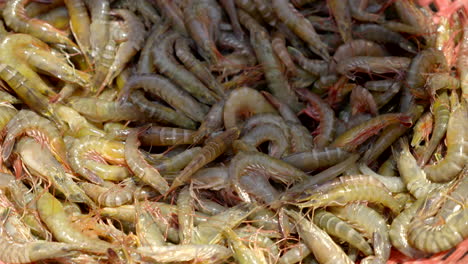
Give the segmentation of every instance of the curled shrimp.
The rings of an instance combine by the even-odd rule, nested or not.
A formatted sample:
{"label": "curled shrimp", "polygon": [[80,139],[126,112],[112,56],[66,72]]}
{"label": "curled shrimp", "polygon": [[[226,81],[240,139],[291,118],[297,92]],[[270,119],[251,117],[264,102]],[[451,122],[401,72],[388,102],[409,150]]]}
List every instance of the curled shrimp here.
{"label": "curled shrimp", "polygon": [[57,29],[48,23],[37,19],[28,17],[26,13],[25,6],[31,0],[12,0],[8,1],[3,12],[3,16],[7,25],[12,28],[17,32],[20,32],[30,34],[46,42],[59,44],[63,44],[73,52],[77,53],[81,53],[79,47],[69,39],[65,33]]}
{"label": "curled shrimp", "polygon": [[234,127],[242,128],[240,122],[243,119],[247,119],[251,116],[261,113],[275,113],[275,109],[267,102],[259,92],[251,88],[245,87],[241,87],[231,92],[226,101],[223,114],[224,118],[224,126],[228,129]]}
{"label": "curled shrimp", "polygon": [[140,144],[138,136],[148,128],[146,126],[138,131],[131,133],[127,138],[125,146],[125,159],[127,164],[132,172],[134,172],[137,177],[157,190],[162,194],[166,193],[169,188],[167,181],[160,175],[159,171],[150,165],[144,158],[138,148]]}
{"label": "curled shrimp", "polygon": [[188,181],[194,173],[200,169],[205,165],[212,161],[225,152],[227,148],[231,145],[233,141],[239,137],[240,132],[238,128],[234,127],[227,130],[223,132],[217,136],[206,142],[198,154],[194,156],[192,160],[181,172],[174,180],[168,192],[175,190],[175,189]]}
{"label": "curled shrimp", "polygon": [[252,129],[244,135],[238,140],[233,143],[233,148],[237,151],[241,150],[240,149],[248,151],[256,151],[256,148],[261,144],[265,142],[270,142],[268,146],[269,155],[279,159],[289,148],[289,140],[280,127],[273,125],[268,124],[264,124],[256,127]]}
{"label": "curled shrimp", "polygon": [[2,151],[2,156],[3,160],[7,160],[12,152],[16,138],[24,134],[25,134],[34,138],[40,142],[45,142],[57,160],[61,163],[68,169],[71,168],[67,161],[65,144],[56,126],[49,120],[36,114],[37,113],[27,110],[20,110],[16,116],[12,118],[6,127],[7,133],[4,140]]}
{"label": "curled shrimp", "polygon": [[366,11],[368,1],[364,0],[349,0],[348,3],[352,17],[353,18],[359,21],[366,22],[382,22],[386,19],[381,15]]}
{"label": "curled shrimp", "polygon": [[445,182],[452,179],[462,170],[468,159],[468,131],[468,112],[467,103],[463,102],[455,108],[451,113],[448,122],[446,139],[447,137],[447,154],[443,160],[435,164],[425,166],[424,171],[429,179],[436,182]]}
{"label": "curled shrimp", "polygon": [[[68,156],[71,166],[75,172],[94,183],[103,184],[103,175],[105,179],[114,178],[124,178],[129,175],[125,167],[114,165],[107,165],[103,160],[112,162],[121,165],[125,164],[124,151],[124,145],[122,142],[110,140],[93,136],[88,136],[77,139],[73,142],[68,152]],[[112,170],[112,174],[108,173]]]}
{"label": "curled shrimp", "polygon": [[[266,179],[271,178],[276,181],[281,182],[288,185],[296,182],[304,180],[307,178],[307,174],[287,163],[269,156],[265,154],[257,152],[240,152],[232,160],[229,167],[229,177],[232,187],[244,201],[250,201],[251,199],[246,188],[242,183],[241,179],[247,175],[256,174],[264,176]],[[249,187],[253,188],[254,186],[250,185]],[[267,187],[269,184],[267,180],[268,185],[263,185]]]}
{"label": "curled shrimp", "polygon": [[336,120],[334,112],[328,104],[316,94],[312,93],[306,89],[296,89],[296,92],[303,98],[308,101],[313,109],[313,118],[321,121],[314,134],[317,134],[314,139],[315,147],[320,148],[326,147],[333,139],[334,135],[334,129]]}
{"label": "curled shrimp", "polygon": [[133,193],[136,188],[135,184],[131,178],[130,180],[126,180],[117,185],[110,182],[104,182],[102,186],[90,183],[84,182],[79,185],[97,204],[101,206],[112,207],[116,207],[131,202],[133,199]]}
{"label": "curled shrimp", "polygon": [[273,9],[278,17],[289,29],[295,33],[308,44],[310,49],[317,54],[327,61],[330,59],[326,44],[322,42],[311,23],[291,5],[288,1],[284,0],[273,0],[272,5]]}

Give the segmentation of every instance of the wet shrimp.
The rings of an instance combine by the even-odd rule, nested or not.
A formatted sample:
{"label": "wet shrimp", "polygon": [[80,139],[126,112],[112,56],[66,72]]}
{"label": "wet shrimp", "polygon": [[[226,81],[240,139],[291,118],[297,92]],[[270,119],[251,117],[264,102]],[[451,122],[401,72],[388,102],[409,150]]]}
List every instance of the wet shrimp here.
{"label": "wet shrimp", "polygon": [[167,79],[159,75],[133,75],[128,81],[120,92],[119,97],[119,101],[122,105],[134,89],[141,88],[157,96],[174,108],[180,111],[188,117],[199,122],[203,121],[204,116],[207,111],[206,106],[197,101],[189,94],[187,92],[176,86]]}
{"label": "wet shrimp", "polygon": [[350,77],[348,78],[354,79],[353,72],[361,72],[378,74],[391,73],[398,73],[403,71],[407,69],[411,62],[411,59],[404,57],[398,57],[394,56],[382,57],[360,56],[355,56],[344,60],[339,62],[336,69],[338,73],[345,75]]}
{"label": "wet shrimp", "polygon": [[91,52],[90,35],[91,35],[90,26],[91,22],[85,5],[84,0],[65,0],[64,2],[66,6],[70,16],[70,28],[77,43],[80,48],[85,56],[90,56]]}
{"label": "wet shrimp", "polygon": [[283,154],[289,150],[289,141],[290,139],[286,136],[281,128],[277,126],[268,124],[263,125],[257,126],[249,131],[245,134],[238,140],[234,141],[233,146],[234,150],[237,151],[241,150],[248,151],[256,151],[258,146],[265,142],[270,142],[268,146],[269,155],[279,159]]}
{"label": "wet shrimp", "polygon": [[327,2],[331,15],[333,16],[339,32],[344,42],[348,42],[352,40],[352,22],[350,8],[351,4],[348,1],[330,0]]}
{"label": "wet shrimp", "polygon": [[449,98],[447,93],[443,93],[439,96],[438,96],[432,106],[432,110],[434,114],[434,123],[430,140],[426,141],[426,145],[419,151],[417,152],[422,153],[418,159],[418,164],[421,166],[425,165],[430,158],[444,136],[446,134],[448,122],[450,117],[450,113]]}
{"label": "wet shrimp", "polygon": [[211,105],[215,103],[219,97],[213,92],[208,89],[200,80],[184,67],[178,63],[172,54],[173,49],[173,45],[180,35],[173,31],[169,31],[161,37],[161,41],[157,42],[152,51],[153,55],[153,62],[159,72],[170,79],[201,102]]}
{"label": "wet shrimp", "polygon": [[340,148],[325,148],[322,150],[314,150],[306,152],[296,153],[282,158],[282,160],[302,170],[307,171],[312,171],[318,168],[334,165],[342,161],[352,154]]}
{"label": "wet shrimp", "polygon": [[447,144],[447,154],[443,160],[435,164],[425,166],[424,170],[429,180],[437,182],[445,182],[454,178],[462,169],[468,158],[468,143],[467,139],[468,123],[468,105],[466,102],[462,102],[451,113],[448,121],[446,138]]}
{"label": "wet shrimp", "polygon": [[84,182],[80,184],[80,186],[88,196],[92,198],[99,206],[114,207],[120,206],[124,204],[128,203],[132,201],[134,197],[133,192],[135,191],[136,187],[133,179],[127,179],[118,184],[114,184],[111,182],[104,182],[102,186],[90,183]]}
{"label": "wet shrimp", "polygon": [[321,229],[312,222],[307,220],[305,216],[297,212],[293,211],[286,211],[286,213],[296,221],[299,234],[302,238],[307,246],[312,252],[319,263],[345,263],[349,264],[353,262],[346,254],[341,247],[338,246],[326,232]]}
{"label": "wet shrimp", "polygon": [[160,175],[159,171],[148,163],[144,158],[138,148],[140,145],[139,138],[138,140],[139,135],[147,129],[147,127],[144,127],[130,134],[127,138],[125,146],[125,159],[127,164],[132,172],[139,178],[144,182],[156,189],[159,193],[164,194],[169,190],[169,186],[166,180]]}
{"label": "wet shrimp", "polygon": [[192,160],[181,172],[174,180],[168,192],[175,190],[175,189],[188,181],[194,173],[200,169],[205,165],[212,161],[222,154],[231,145],[233,141],[239,137],[240,132],[238,128],[234,127],[227,130],[207,141],[198,154],[194,156]]}
{"label": "wet shrimp", "polygon": [[311,23],[300,14],[288,1],[282,0],[273,0],[272,5],[273,9],[278,17],[289,29],[295,33],[307,43],[312,51],[322,57],[327,62],[330,58],[326,45],[320,39],[314,28]]}
{"label": "wet shrimp", "polygon": [[354,26],[353,30],[353,34],[356,38],[360,38],[365,39],[379,43],[390,43],[398,45],[401,48],[407,51],[412,53],[416,53],[417,51],[413,43],[409,41],[400,34],[390,30],[380,25],[376,24],[362,24]]}
{"label": "wet shrimp", "polygon": [[284,34],[278,31],[277,31],[273,33],[272,38],[272,47],[274,52],[281,62],[285,65],[287,73],[288,72],[294,76],[297,74],[297,68],[292,59],[290,54],[288,53],[286,45],[286,40]]}
{"label": "wet shrimp", "polygon": [[322,184],[322,188],[318,188],[304,198],[298,199],[297,202],[292,203],[301,208],[311,207],[316,208],[325,206],[342,205],[357,201],[368,201],[382,204],[390,209],[396,215],[401,211],[401,204],[393,198],[391,194],[381,182],[371,176],[363,175],[355,175],[351,176],[343,176],[328,183]]}
{"label": "wet shrimp", "polygon": [[31,0],[12,0],[7,2],[7,4],[3,10],[3,16],[7,25],[12,28],[17,32],[20,32],[30,34],[46,42],[61,44],[65,45],[71,51],[77,53],[81,53],[79,47],[67,37],[66,33],[59,30],[54,27],[48,23],[44,21],[37,19],[28,17],[26,13],[25,6]]}
{"label": "wet shrimp", "polygon": [[93,58],[98,58],[103,51],[108,42],[110,38],[109,26],[108,25],[110,18],[109,19],[110,11],[110,4],[108,0],[99,1],[95,1],[85,0],[85,2],[88,7],[90,11],[91,20],[90,27],[90,38],[91,54]]}
{"label": "wet shrimp", "polygon": [[336,118],[333,111],[329,105],[321,98],[317,95],[311,92],[306,89],[296,89],[296,92],[304,99],[308,101],[311,106],[313,110],[313,118],[320,121],[320,123],[316,130],[313,134],[317,134],[314,139],[315,147],[320,149],[327,146],[333,140]]}

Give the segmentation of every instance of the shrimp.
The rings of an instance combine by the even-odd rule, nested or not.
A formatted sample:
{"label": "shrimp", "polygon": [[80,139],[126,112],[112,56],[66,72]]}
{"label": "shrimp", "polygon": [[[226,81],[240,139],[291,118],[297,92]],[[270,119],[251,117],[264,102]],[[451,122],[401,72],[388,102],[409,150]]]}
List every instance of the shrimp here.
{"label": "shrimp", "polygon": [[90,30],[90,34],[91,56],[98,59],[101,55],[110,38],[109,25],[110,4],[108,0],[97,1],[85,0],[87,5],[90,10],[91,18]]}
{"label": "shrimp", "polygon": [[[242,183],[242,178],[246,175],[260,175],[267,179],[271,178],[276,181],[283,183],[287,185],[304,180],[309,177],[304,172],[287,163],[259,152],[239,152],[231,161],[229,168],[229,177],[232,187],[241,199],[247,202],[251,200],[245,186]],[[255,187],[254,185],[249,187]]]}
{"label": "shrimp", "polygon": [[266,264],[268,263],[263,253],[257,248],[251,248],[247,247],[241,239],[235,232],[231,230],[226,228],[224,231],[224,235],[225,235],[227,239],[234,256],[235,260],[239,263],[245,264],[249,263],[262,264]]}
{"label": "shrimp", "polygon": [[352,40],[339,46],[336,50],[330,63],[330,71],[335,72],[337,63],[347,58],[357,56],[386,56],[387,52],[385,49],[375,42],[363,39],[355,39],[357,40]]}
{"label": "shrimp", "polygon": [[243,119],[247,119],[251,116],[262,113],[276,113],[275,109],[271,106],[259,92],[251,88],[245,87],[241,87],[231,92],[226,101],[223,114],[224,118],[224,126],[228,129],[235,127],[242,128],[241,121]]}
{"label": "shrimp", "polygon": [[160,17],[158,13],[153,6],[150,1],[146,0],[137,0],[136,3],[136,8],[140,14],[144,17],[145,22],[149,23],[150,22],[153,24],[157,24],[161,22],[162,18]]}
{"label": "shrimp", "polygon": [[312,222],[306,219],[305,216],[300,213],[293,211],[287,210],[286,212],[289,216],[295,220],[298,230],[299,235],[304,241],[304,242],[311,251],[319,263],[338,263],[349,264],[354,263],[346,254],[341,247],[336,244],[328,234],[317,226]]}
{"label": "shrimp", "polygon": [[231,250],[223,246],[219,245],[181,245],[161,246],[157,247],[153,246],[149,247],[140,247],[136,250],[145,259],[150,259],[159,263],[185,262],[187,261],[216,263],[220,263],[224,260],[228,259],[232,254]]}
{"label": "shrimp", "polygon": [[437,182],[445,182],[452,179],[462,170],[468,159],[468,107],[466,102],[463,102],[455,108],[451,113],[448,121],[446,138],[447,144],[447,154],[443,160],[435,164],[425,166],[424,170],[429,180]]}
{"label": "shrimp", "polygon": [[427,74],[431,72],[437,68],[443,71],[448,70],[446,59],[444,55],[441,51],[433,49],[425,49],[420,52],[412,59],[411,64],[408,69],[406,80],[407,85],[410,87],[412,93],[417,97],[423,98],[427,98],[428,96],[426,89],[423,88],[426,83]]}
{"label": "shrimp", "polygon": [[159,75],[142,75],[140,76],[136,75],[131,77],[120,92],[119,97],[119,102],[121,103],[125,102],[132,90],[136,88],[143,88],[144,90],[156,95],[162,99],[174,108],[179,110],[193,120],[201,122],[203,119],[207,111],[205,106],[197,101],[189,94],[173,84],[167,79]]}
{"label": "shrimp", "polygon": [[94,207],[95,205],[85,193],[70,177],[70,175],[66,174],[64,168],[57,161],[48,150],[43,148],[41,145],[30,138],[24,137],[16,145],[16,151],[20,156],[23,162],[33,175],[43,177],[53,184],[53,186],[67,197],[70,201],[84,203]]}
{"label": "shrimp", "polygon": [[148,116],[149,119],[159,122],[162,124],[173,124],[184,128],[191,129],[195,129],[197,124],[191,119],[184,114],[177,111],[169,107],[162,103],[155,101],[151,101],[146,98],[144,91],[136,90],[130,94],[129,98],[131,103],[138,107],[141,112]]}
{"label": "shrimp", "polygon": [[216,215],[210,217],[204,222],[197,225],[194,229],[192,237],[192,244],[200,245],[205,244],[216,244],[220,242],[222,238],[222,232],[225,230],[234,228],[247,218],[258,206],[253,205],[251,204],[241,203],[222,212]]}
{"label": "shrimp", "polygon": [[289,147],[289,138],[284,134],[283,129],[275,125],[265,124],[263,125],[257,126],[249,131],[238,140],[234,141],[233,146],[235,151],[243,150],[250,151],[256,151],[256,147],[265,142],[270,142],[268,149],[269,155],[279,159],[284,153],[288,151]]}
{"label": "shrimp", "polygon": [[177,197],[178,220],[179,228],[179,236],[180,244],[190,244],[192,239],[194,225],[193,220],[195,211],[193,206],[194,200],[192,196],[191,191],[187,185],[179,193]]}
{"label": "shrimp", "polygon": [[60,44],[64,45],[74,53],[81,53],[79,47],[67,37],[66,33],[57,29],[48,23],[38,19],[28,17],[26,13],[25,6],[31,0],[9,0],[3,11],[3,16],[7,25],[17,32],[29,34],[46,42]]}
{"label": "shrimp", "polygon": [[382,44],[390,43],[398,45],[401,48],[409,52],[414,53],[418,53],[413,43],[409,41],[400,34],[392,31],[380,25],[376,24],[361,24],[354,26],[352,33],[355,37],[365,39],[379,43],[384,43]]}
{"label": "shrimp", "polygon": [[363,237],[351,226],[333,214],[322,209],[321,209],[314,212],[313,221],[317,226],[321,228],[330,235],[338,238],[348,243],[362,252],[367,256],[373,254],[373,250]]}
{"label": "shrimp", "polygon": [[446,220],[445,224],[438,226],[433,226],[425,223],[422,219],[414,218],[408,230],[408,240],[411,245],[424,252],[431,253],[436,253],[450,249],[461,242],[468,237],[468,209],[465,208],[453,214],[453,216]]}
{"label": "shrimp", "polygon": [[136,234],[141,244],[141,246],[145,247],[164,246],[165,244],[165,239],[161,231],[152,216],[151,213],[145,210],[144,206],[137,202],[135,206],[136,218],[136,225],[135,223]]}
{"label": "shrimp", "polygon": [[221,8],[215,0],[186,0],[183,10],[185,25],[188,32],[197,45],[199,53],[205,59],[215,64],[223,58],[220,52],[217,48],[215,42],[219,33],[219,25],[221,21]]}
{"label": "shrimp", "polygon": [[167,192],[168,193],[174,190],[178,187],[187,182],[195,172],[202,168],[205,165],[212,161],[225,152],[227,148],[231,145],[233,141],[239,137],[240,132],[238,128],[234,127],[227,130],[208,141],[206,143],[202,148],[199,153],[193,157],[192,161],[188,164],[174,180],[170,188]]}
{"label": "shrimp", "polygon": [[163,194],[167,192],[169,188],[167,181],[160,175],[159,171],[150,165],[143,157],[138,148],[141,145],[138,139],[139,135],[147,129],[147,127],[140,128],[141,129],[130,134],[127,138],[125,146],[125,156],[126,162],[132,172],[134,172],[137,177],[154,188],[160,193]]}
{"label": "shrimp", "polygon": [[333,111],[327,103],[322,100],[319,96],[311,92],[306,89],[296,89],[296,92],[303,98],[308,101],[314,110],[314,119],[321,120],[319,125],[314,133],[318,135],[314,139],[315,147],[319,149],[326,147],[333,140],[334,134],[334,130],[336,119]]}
{"label": "shrimp", "polygon": [[423,197],[414,202],[410,207],[404,210],[397,216],[393,220],[389,230],[389,236],[391,240],[392,245],[401,252],[407,256],[414,258],[421,258],[425,256],[425,253],[414,248],[409,244],[407,234],[410,227],[410,223],[412,219],[416,214],[418,209],[422,206],[425,200]]}
{"label": "shrimp", "polygon": [[407,191],[406,186],[406,185],[402,180],[400,177],[396,177],[384,175],[381,175],[375,172],[365,164],[361,163],[359,166],[359,170],[365,175],[369,175],[376,178],[385,185],[387,189],[393,193],[402,193]]}
{"label": "shrimp", "polygon": [[305,171],[312,171],[319,168],[330,166],[334,165],[344,160],[352,154],[340,148],[325,148],[322,150],[314,150],[307,152],[296,153],[282,158],[282,160],[294,166],[295,167]]}
{"label": "shrimp", "polygon": [[93,97],[72,97],[69,101],[70,107],[77,111],[91,121],[98,122],[113,122],[125,120],[141,120],[146,118],[142,115],[139,110],[134,104],[128,103],[121,103]]}
{"label": "shrimp", "polygon": [[380,74],[389,73],[399,73],[407,69],[412,60],[406,57],[386,56],[382,57],[360,56],[356,56],[354,57],[348,58],[339,62],[336,69],[338,73],[348,76],[348,78],[352,79],[356,78],[351,74],[354,72],[360,72]]}
{"label": "shrimp", "polygon": [[298,63],[299,66],[306,71],[311,74],[317,76],[326,75],[328,71],[328,62],[326,62],[322,60],[312,60],[307,58],[298,50],[292,47],[288,47],[287,49],[293,60]]}
{"label": "shrimp", "polygon": [[[110,182],[103,182],[104,187],[95,184],[84,182],[81,183],[80,186],[84,191],[87,194],[100,206],[115,207],[123,205],[132,201],[133,199],[133,193],[136,188],[135,184],[131,178],[122,182],[118,185],[114,184]],[[123,187],[119,185],[124,185]]]}
{"label": "shrimp", "polygon": [[176,144],[179,145],[189,144],[189,145],[194,143],[194,139],[193,136],[196,131],[192,130],[176,128],[168,127],[155,126],[151,126],[146,130],[141,133],[139,137],[142,145],[147,146],[171,146]]}
{"label": "shrimp", "polygon": [[389,237],[387,223],[383,216],[373,209],[365,205],[356,203],[347,205],[344,207],[332,207],[331,212],[344,220],[362,232],[369,238],[373,238],[374,254],[380,261],[380,263],[386,263],[388,260],[390,255],[391,243]]}
{"label": "shrimp", "polygon": [[283,22],[288,28],[296,34],[308,44],[310,49],[321,57],[327,62],[330,58],[326,45],[322,42],[311,23],[291,5],[288,1],[284,0],[273,0],[272,3],[272,7],[276,14],[279,20]]}
{"label": "shrimp", "polygon": [[90,92],[95,93],[103,86],[108,84],[104,82],[111,66],[114,60],[117,48],[117,43],[112,37],[104,46],[102,51],[96,55],[95,64],[95,73],[91,81],[91,87]]}
{"label": "shrimp", "polygon": [[83,248],[81,245],[47,241],[32,241],[24,243],[19,243],[11,241],[2,235],[0,238],[0,261],[7,263],[26,263],[37,262],[48,259],[71,257],[78,254]]}
{"label": "shrimp", "polygon": [[116,15],[124,19],[123,27],[125,32],[127,32],[127,39],[124,43],[120,44],[118,49],[116,53],[112,64],[110,67],[106,77],[104,81],[99,89],[97,93],[99,94],[104,88],[105,84],[111,83],[114,78],[121,73],[125,66],[131,59],[142,47],[144,43],[145,34],[146,34],[144,26],[137,16],[128,10],[122,9],[114,10],[113,9],[112,14]]}
{"label": "shrimp", "polygon": [[[107,179],[114,178],[125,178],[121,175],[128,176],[126,168],[114,165],[111,167],[120,167],[124,172],[118,169],[114,170],[107,168],[108,164],[102,164],[107,166],[96,166],[96,164],[103,163],[102,159],[121,165],[125,164],[124,149],[124,145],[122,142],[110,140],[93,136],[88,136],[77,139],[71,146],[68,153],[70,164],[74,171],[78,174],[94,183],[103,184],[103,179],[99,176],[103,174],[105,175],[110,172],[116,173],[113,176],[112,174],[105,176]],[[93,161],[93,157],[97,162]]]}
{"label": "shrimp", "polygon": [[11,154],[16,138],[24,134],[32,137],[41,142],[45,142],[57,160],[64,165],[66,169],[70,169],[66,156],[66,147],[61,135],[56,126],[49,120],[36,114],[35,112],[27,110],[20,110],[9,122],[6,127],[6,134],[2,149],[2,156],[3,160],[7,160]]}
{"label": "shrimp", "polygon": [[57,241],[80,245],[83,251],[86,251],[99,254],[105,253],[107,249],[113,247],[110,243],[97,239],[90,238],[73,227],[71,222],[65,212],[62,203],[48,192],[44,192],[37,200],[37,206],[39,214],[42,220],[50,230]]}
{"label": "shrimp", "polygon": [[194,157],[201,151],[201,147],[194,147],[189,149],[188,149],[174,156],[160,161],[158,160],[152,164],[160,173],[171,173],[176,172],[181,170],[189,164],[193,158]]}
{"label": "shrimp", "polygon": [[344,42],[346,43],[352,40],[352,22],[350,8],[351,4],[347,1],[331,0],[326,1],[332,16],[333,16],[339,32]]}
{"label": "shrimp", "polygon": [[188,40],[184,38],[178,38],[175,43],[175,53],[179,60],[181,60],[185,67],[191,72],[210,89],[214,92],[220,97],[224,97],[224,89],[222,86],[211,73],[209,69],[193,55],[190,49]]}
{"label": "shrimp", "polygon": [[432,132],[431,139],[426,141],[425,147],[419,150],[420,156],[418,159],[418,164],[421,166],[425,165],[430,158],[444,136],[446,134],[448,122],[450,115],[449,97],[445,91],[436,99],[432,106],[433,111],[434,115],[434,128]]}
{"label": "shrimp", "polygon": [[91,33],[90,28],[90,19],[87,12],[86,7],[83,0],[66,0],[64,1],[70,16],[70,27],[74,37],[77,41],[78,45],[85,56],[89,56],[91,51],[90,37]]}
{"label": "shrimp", "polygon": [[236,8],[234,4],[234,0],[221,0],[220,3],[221,5],[224,9],[228,16],[232,26],[234,34],[238,39],[243,40],[245,36],[238,19],[237,12]]}
{"label": "shrimp", "polygon": [[352,176],[343,176],[328,183],[323,184],[321,189],[319,186],[313,193],[304,198],[300,198],[294,204],[299,207],[302,208],[308,207],[317,208],[325,206],[332,206],[336,205],[341,206],[352,202],[361,201],[367,201],[381,204],[389,208],[394,214],[398,214],[401,209],[401,204],[397,201],[380,181],[371,176],[363,175],[354,175]]}
{"label": "shrimp", "polygon": [[215,103],[220,97],[206,87],[200,80],[184,67],[178,63],[172,54],[173,46],[174,42],[181,36],[172,30],[162,36],[160,41],[155,45],[152,51],[153,58],[153,62],[157,70],[162,74],[166,76],[201,102],[211,105]]}
{"label": "shrimp", "polygon": [[292,59],[290,54],[288,52],[286,46],[286,40],[284,34],[278,31],[275,31],[272,36],[272,48],[279,60],[285,65],[287,72],[288,72],[293,76],[297,75],[297,68]]}
{"label": "shrimp", "polygon": [[395,114],[392,113],[388,114],[384,114],[371,119],[365,122],[350,129],[336,138],[330,145],[332,147],[339,147],[346,151],[352,151],[367,140],[368,138],[377,133],[383,128],[396,123],[400,123],[408,127],[412,125],[411,117],[405,114]]}

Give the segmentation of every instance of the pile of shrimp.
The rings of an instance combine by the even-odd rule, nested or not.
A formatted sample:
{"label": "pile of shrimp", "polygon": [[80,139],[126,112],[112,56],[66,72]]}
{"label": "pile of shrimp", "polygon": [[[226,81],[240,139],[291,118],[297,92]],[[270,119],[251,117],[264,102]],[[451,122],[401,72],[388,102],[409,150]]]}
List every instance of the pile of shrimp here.
{"label": "pile of shrimp", "polygon": [[248,263],[418,263],[467,263],[468,233],[468,3],[460,0],[126,0],[1,0],[0,25],[0,263]]}

